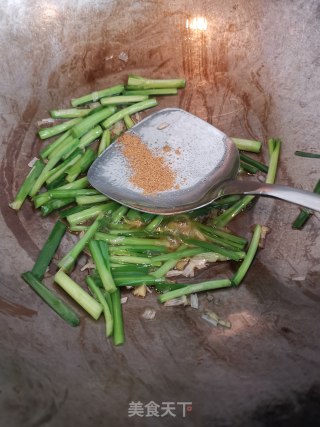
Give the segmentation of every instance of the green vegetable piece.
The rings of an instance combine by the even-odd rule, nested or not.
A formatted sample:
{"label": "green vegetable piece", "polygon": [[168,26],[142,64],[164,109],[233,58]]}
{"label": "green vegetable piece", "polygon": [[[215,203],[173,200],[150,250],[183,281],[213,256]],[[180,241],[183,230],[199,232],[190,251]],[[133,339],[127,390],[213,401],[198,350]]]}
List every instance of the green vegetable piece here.
{"label": "green vegetable piece", "polygon": [[52,173],[51,172],[52,170],[60,160],[62,157],[65,151],[61,151],[59,154],[54,157],[50,158],[48,162],[45,166],[41,173],[34,184],[29,194],[30,194],[31,197],[34,197],[40,189],[44,183]]}
{"label": "green vegetable piece", "polygon": [[[313,211],[309,209],[305,208],[302,208],[300,213],[295,220],[292,225],[292,228],[295,229],[302,229],[313,213]],[[319,179],[316,185],[313,190],[314,193],[320,194],[320,181]]]}
{"label": "green vegetable piece", "polygon": [[145,89],[168,88],[185,88],[185,79],[181,79],[177,78],[173,79],[152,79],[146,78],[139,76],[133,75],[129,75],[128,80],[128,84],[126,89]]}
{"label": "green vegetable piece", "polygon": [[112,335],[113,331],[113,318],[108,304],[100,289],[95,283],[94,279],[92,277],[88,276],[87,275],[86,280],[87,284],[93,294],[102,306],[106,324],[106,336],[108,337]]}
{"label": "green vegetable piece", "polygon": [[105,106],[110,105],[122,105],[140,102],[145,100],[148,99],[148,95],[128,95],[126,96],[116,96],[112,97],[104,98],[101,99],[101,104]]}
{"label": "green vegetable piece", "polygon": [[101,136],[103,132],[103,131],[100,125],[97,126],[90,130],[86,133],[80,138],[79,148],[83,148],[82,149],[86,147]]}
{"label": "green vegetable piece", "polygon": [[304,208],[302,208],[299,214],[294,221],[291,228],[301,230],[305,225],[313,213],[311,210]]}
{"label": "green vegetable piece", "polygon": [[238,138],[234,138],[233,136],[232,140],[235,144],[239,150],[242,150],[250,152],[259,153],[262,145],[261,142],[252,140]]}
{"label": "green vegetable piece", "polygon": [[279,139],[271,139],[268,141],[268,145],[270,156],[269,167],[266,179],[266,183],[271,184],[273,184],[275,181],[277,171],[280,152],[281,144],[281,140]]}
{"label": "green vegetable piece", "polygon": [[39,137],[43,140],[64,132],[78,124],[84,119],[80,118],[74,118],[74,119],[62,123],[48,128],[43,128],[38,131]]}
{"label": "green vegetable piece", "polygon": [[119,208],[112,213],[111,218],[111,224],[118,224],[126,214],[129,208],[125,206],[120,206]]}
{"label": "green vegetable piece", "polygon": [[66,181],[71,182],[75,181],[79,174],[86,172],[96,158],[97,157],[95,152],[90,148],[88,148],[79,160],[71,167],[67,170],[67,174]]}
{"label": "green vegetable piece", "polygon": [[146,257],[132,256],[131,254],[128,256],[122,256],[118,255],[110,257],[111,262],[121,264],[134,264],[138,265],[139,264],[143,265],[160,266],[161,262],[148,257]]}
{"label": "green vegetable piece", "polygon": [[232,206],[226,210],[220,215],[216,217],[213,221],[213,223],[216,227],[220,227],[220,228],[224,227],[236,216],[241,212],[254,200],[254,196],[244,196],[237,202]]}
{"label": "green vegetable piece", "polygon": [[145,227],[145,231],[151,233],[157,229],[161,223],[163,221],[164,217],[163,215],[158,215]]}
{"label": "green vegetable piece", "polygon": [[295,151],[295,153],[293,153],[297,156],[309,158],[320,158],[320,154],[316,153],[312,153],[301,151]]}
{"label": "green vegetable piece", "polygon": [[104,287],[107,292],[111,293],[115,291],[116,287],[111,273],[108,269],[104,258],[100,249],[99,242],[92,239],[89,243],[89,248],[93,259],[100,277],[102,281]]}
{"label": "green vegetable piece", "polygon": [[240,160],[249,165],[251,165],[261,171],[267,173],[268,171],[268,166],[242,153],[240,153]]}
{"label": "green vegetable piece", "polygon": [[43,160],[47,158],[58,146],[61,147],[62,143],[67,143],[68,139],[73,139],[70,135],[70,130],[69,130],[64,133],[57,139],[48,145],[39,152],[40,156]]}
{"label": "green vegetable piece", "polygon": [[58,220],[55,224],[48,238],[40,252],[32,270],[32,274],[40,281],[42,280],[49,265],[52,260],[61,241],[64,235],[67,228],[65,224]]}
{"label": "green vegetable piece", "polygon": [[64,320],[71,326],[77,326],[80,324],[80,320],[76,313],[50,290],[33,275],[32,272],[27,272],[20,275],[24,280],[42,299],[48,305]]}
{"label": "green vegetable piece", "polygon": [[73,226],[84,222],[90,219],[97,217],[100,213],[104,212],[105,213],[110,213],[118,207],[118,204],[115,202],[108,202],[108,203],[97,205],[74,214],[67,216],[67,219],[70,225]]}
{"label": "green vegetable piece", "polygon": [[85,118],[79,123],[73,127],[72,131],[72,135],[77,138],[81,137],[83,135],[87,132],[92,128],[115,113],[116,109],[114,106],[110,106],[103,109]]}
{"label": "green vegetable piece", "polygon": [[78,161],[82,157],[82,153],[80,150],[76,150],[72,155],[58,166],[50,171],[46,180],[47,184],[51,184],[52,183],[63,175],[64,175],[67,170]]}
{"label": "green vegetable piece", "polygon": [[66,217],[75,213],[77,213],[87,209],[89,207],[85,206],[74,206],[76,207],[68,208],[59,212],[60,217],[62,218],[66,218]]}
{"label": "green vegetable piece", "polygon": [[68,295],[72,298],[86,311],[96,320],[100,317],[103,308],[100,303],[99,303],[92,297],[86,292],[74,281],[65,273],[61,270],[59,270],[54,277],[54,281],[62,288],[63,288]]}
{"label": "green vegetable piece", "polygon": [[241,282],[245,276],[256,254],[260,240],[261,234],[261,225],[256,225],[254,231],[249,247],[247,253],[242,262],[241,265],[238,270],[234,275],[231,280],[231,281],[234,286],[238,286]]}
{"label": "green vegetable piece", "polygon": [[69,136],[48,153],[48,158],[49,160],[55,158],[61,159],[62,158],[68,153],[68,154],[75,150],[75,149],[79,148],[79,144],[80,142],[78,138],[74,138],[71,134]]}
{"label": "green vegetable piece", "polygon": [[[156,278],[161,278],[165,277],[166,273],[172,269],[173,268],[174,268],[179,259],[173,258],[175,259],[169,259],[162,264],[158,269],[150,273],[150,275],[154,276]],[[177,249],[176,253],[181,253],[187,247],[186,245],[182,245]]]}
{"label": "green vegetable piece", "polygon": [[[52,182],[50,184],[46,183],[46,187],[48,191],[51,190],[55,189],[67,184],[67,180],[66,182],[65,177],[63,173],[61,176]],[[42,192],[41,194],[43,194]],[[35,197],[37,197],[36,195]]]}
{"label": "green vegetable piece", "polygon": [[127,90],[123,92],[123,95],[148,95],[148,96],[152,95],[156,96],[157,95],[176,95],[179,91],[175,88],[159,88],[157,89],[137,89]]}
{"label": "green vegetable piece", "polygon": [[110,129],[109,131],[108,129],[104,131],[102,135],[98,150],[98,155],[99,155],[110,145],[111,141]]}
{"label": "green vegetable piece", "polygon": [[92,205],[103,202],[106,202],[110,200],[109,198],[101,194],[96,194],[98,195],[94,195],[80,196],[76,197],[76,203],[79,205]]}
{"label": "green vegetable piece", "polygon": [[191,244],[207,250],[208,251],[217,253],[235,261],[238,261],[244,258],[245,254],[245,252],[241,251],[236,251],[220,246],[217,244],[194,239],[190,238],[184,238],[183,241],[189,244]]}
{"label": "green vegetable piece", "polygon": [[162,246],[170,247],[171,245],[170,241],[163,239],[141,238],[121,236],[117,236],[108,234],[107,233],[97,232],[95,236],[95,240],[101,240],[105,241],[110,244],[115,245],[134,245],[132,246],[139,245],[137,246],[143,245],[147,245]]}
{"label": "green vegetable piece", "polygon": [[183,250],[179,251],[172,252],[165,254],[158,255],[151,258],[152,263],[153,262],[161,262],[169,260],[177,260],[191,257],[205,252],[210,250],[201,248],[197,247],[199,248],[187,248]]}
{"label": "green vegetable piece", "polygon": [[20,188],[14,200],[14,201],[9,204],[10,207],[15,210],[19,210],[30,192],[36,181],[41,174],[45,166],[43,162],[41,160],[37,160],[28,174]]}
{"label": "green vegetable piece", "polygon": [[131,119],[130,115],[125,115],[127,116],[123,116],[125,117],[123,118],[127,129],[128,129],[132,128],[135,124],[133,120]]}
{"label": "green vegetable piece", "polygon": [[60,209],[63,207],[68,205],[74,202],[76,200],[73,198],[65,198],[63,199],[58,199],[50,200],[46,203],[41,206],[41,213],[43,217],[47,216],[55,210]]}
{"label": "green vegetable piece", "polygon": [[[163,303],[169,300],[183,296],[195,293],[219,289],[231,286],[231,281],[228,279],[220,279],[218,280],[208,281],[196,284],[187,285],[187,286],[171,291],[165,293],[158,298],[161,303]],[[179,284],[180,286],[183,284]]]}
{"label": "green vegetable piece", "polygon": [[90,196],[99,194],[97,190],[91,188],[87,189],[65,189],[60,188],[56,189],[50,190],[48,192],[53,199],[56,198],[58,199],[67,198],[73,197],[74,198],[82,196]]}
{"label": "green vegetable piece", "polygon": [[92,224],[88,229],[84,235],[63,258],[59,261],[58,266],[65,271],[70,272],[73,267],[78,257],[85,247],[90,241],[93,237],[100,226],[101,222],[102,215],[100,214],[96,220]]}
{"label": "green vegetable piece", "polygon": [[68,119],[80,117],[83,117],[87,115],[91,112],[91,108],[84,108],[80,109],[74,108],[69,109],[51,110],[50,109],[50,114],[52,118],[61,119]]}
{"label": "green vegetable piece", "polygon": [[131,105],[117,112],[102,122],[102,126],[106,129],[110,128],[111,126],[120,120],[122,120],[126,115],[130,115],[135,113],[146,109],[151,108],[157,105],[157,101],[154,99],[147,99],[147,100]]}
{"label": "green vegetable piece", "polygon": [[113,309],[114,329],[114,335],[113,337],[115,346],[116,345],[120,345],[124,343],[124,330],[122,312],[121,300],[121,296],[120,292],[117,288],[116,291],[111,294],[112,305]]}
{"label": "green vegetable piece", "polygon": [[[78,179],[78,180],[71,183],[68,183],[62,186],[57,188],[56,190],[75,189],[80,189],[88,187],[89,183],[87,177],[83,177],[85,178]],[[36,208],[37,208],[51,200],[52,197],[49,191],[36,195],[33,199]]]}
{"label": "green vegetable piece", "polygon": [[95,92],[75,99],[70,100],[73,107],[77,107],[77,106],[92,102],[95,102],[104,97],[120,94],[124,90],[124,86],[120,84],[112,87]]}

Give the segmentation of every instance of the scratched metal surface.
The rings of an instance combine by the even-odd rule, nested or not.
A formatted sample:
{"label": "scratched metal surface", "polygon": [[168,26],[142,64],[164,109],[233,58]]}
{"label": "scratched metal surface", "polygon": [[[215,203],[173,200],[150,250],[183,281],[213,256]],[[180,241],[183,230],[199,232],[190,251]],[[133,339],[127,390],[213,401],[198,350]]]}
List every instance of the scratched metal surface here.
{"label": "scratched metal surface", "polygon": [[[144,301],[131,298],[124,308],[126,344],[117,349],[103,339],[103,322],[95,324],[83,314],[80,329],[67,328],[19,279],[20,273],[30,268],[54,221],[39,218],[28,204],[17,215],[7,207],[25,174],[27,161],[37,153],[41,144],[34,136],[37,123],[49,108],[68,105],[69,98],[124,80],[129,72],[155,77],[185,76],[189,84],[178,96],[161,100],[161,108],[179,106],[208,121],[230,135],[257,138],[266,141],[267,136],[280,136],[284,142],[278,181],[311,189],[319,176],[319,161],[293,157],[294,149],[319,149],[320,37],[320,4],[318,0],[248,1],[175,1],[48,1],[6,0],[1,3],[1,68],[1,206],[0,371],[0,412],[1,426],[47,426],[102,424],[144,426],[149,425],[256,426],[315,425],[319,412],[320,382],[319,291],[319,215],[315,215],[303,231],[292,231],[290,225],[297,213],[297,208],[274,200],[259,200],[249,214],[238,219],[235,227],[246,227],[257,222],[270,225],[272,232],[240,289],[215,293],[213,303],[201,298],[201,308],[207,305],[232,322],[232,330],[213,329],[200,319],[197,310],[160,308],[153,295]],[[127,418],[129,400],[142,402],[193,401],[193,411],[185,418]],[[157,307],[156,321],[144,322],[140,316],[145,306]],[[207,29],[203,31],[185,27],[196,17],[206,18]],[[127,63],[117,59],[122,51],[129,53]],[[217,274],[214,268],[204,276]],[[64,252],[70,241],[59,252]]]}

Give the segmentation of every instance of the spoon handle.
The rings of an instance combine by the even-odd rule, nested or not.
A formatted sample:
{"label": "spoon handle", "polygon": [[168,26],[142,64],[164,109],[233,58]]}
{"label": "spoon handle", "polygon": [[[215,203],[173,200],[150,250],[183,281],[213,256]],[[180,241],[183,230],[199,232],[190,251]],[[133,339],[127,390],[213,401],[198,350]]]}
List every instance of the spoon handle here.
{"label": "spoon handle", "polygon": [[302,206],[313,210],[320,211],[320,195],[315,193],[290,187],[276,184],[270,184],[248,181],[243,181],[232,180],[224,182],[223,186],[223,195],[233,195],[237,194],[252,195],[267,196],[276,198]]}

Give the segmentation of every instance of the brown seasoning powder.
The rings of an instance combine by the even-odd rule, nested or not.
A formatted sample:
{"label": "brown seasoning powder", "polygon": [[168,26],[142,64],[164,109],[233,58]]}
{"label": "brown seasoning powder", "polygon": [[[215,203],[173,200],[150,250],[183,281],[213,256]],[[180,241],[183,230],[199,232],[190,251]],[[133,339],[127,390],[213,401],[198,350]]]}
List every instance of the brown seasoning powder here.
{"label": "brown seasoning powder", "polygon": [[168,152],[172,151],[171,150],[170,146],[166,144],[163,148],[162,150],[167,153]]}
{"label": "brown seasoning powder", "polygon": [[127,133],[118,138],[118,142],[122,144],[122,151],[129,163],[132,170],[132,175],[130,179],[130,182],[143,190],[143,193],[148,194],[156,193],[178,188],[176,184],[176,174],[168,165],[163,157],[154,155],[141,140],[138,136]]}

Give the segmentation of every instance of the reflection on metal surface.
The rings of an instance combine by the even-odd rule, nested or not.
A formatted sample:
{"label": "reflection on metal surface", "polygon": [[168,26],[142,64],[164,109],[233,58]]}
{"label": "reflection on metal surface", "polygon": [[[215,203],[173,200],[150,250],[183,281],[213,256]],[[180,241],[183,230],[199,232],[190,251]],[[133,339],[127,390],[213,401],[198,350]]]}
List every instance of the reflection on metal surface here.
{"label": "reflection on metal surface", "polygon": [[203,31],[207,30],[207,19],[204,17],[195,17],[189,20],[188,18],[186,21],[186,27],[187,29]]}
{"label": "reflection on metal surface", "polygon": [[42,20],[45,22],[50,22],[54,20],[58,17],[59,11],[56,5],[55,5],[50,2],[44,2],[42,8]]}
{"label": "reflection on metal surface", "polygon": [[255,327],[257,332],[259,329],[258,324],[259,320],[258,317],[252,312],[248,310],[244,310],[230,314],[228,318],[232,325],[230,329],[225,329],[224,332],[227,336],[231,336],[236,335],[240,333],[248,332],[249,328]]}

